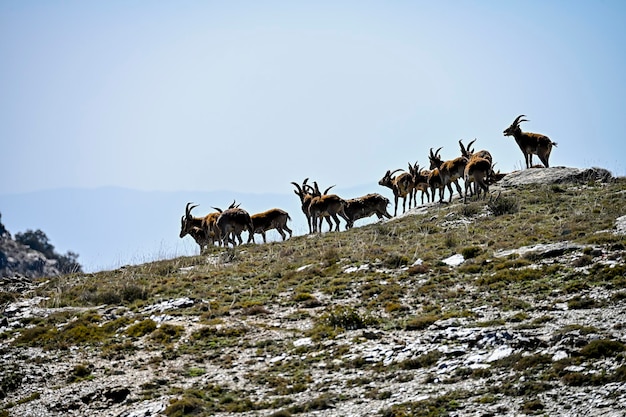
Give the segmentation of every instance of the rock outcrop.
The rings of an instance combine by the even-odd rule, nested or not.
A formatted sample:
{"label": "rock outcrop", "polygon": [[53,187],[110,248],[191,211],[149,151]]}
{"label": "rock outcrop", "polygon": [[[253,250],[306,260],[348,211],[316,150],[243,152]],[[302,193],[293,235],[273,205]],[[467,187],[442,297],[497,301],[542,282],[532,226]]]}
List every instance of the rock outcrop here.
{"label": "rock outcrop", "polygon": [[9,234],[6,234],[0,238],[0,276],[4,278],[25,277],[30,278],[34,278],[59,275],[60,272],[57,266],[58,260],[47,259],[45,255],[26,246],[12,239]]}
{"label": "rock outcrop", "polygon": [[528,169],[512,172],[506,175],[498,184],[503,187],[512,187],[530,184],[553,184],[572,183],[607,182],[613,179],[613,175],[606,169],[593,167],[585,169],[566,167],[554,167],[550,168],[544,168]]}

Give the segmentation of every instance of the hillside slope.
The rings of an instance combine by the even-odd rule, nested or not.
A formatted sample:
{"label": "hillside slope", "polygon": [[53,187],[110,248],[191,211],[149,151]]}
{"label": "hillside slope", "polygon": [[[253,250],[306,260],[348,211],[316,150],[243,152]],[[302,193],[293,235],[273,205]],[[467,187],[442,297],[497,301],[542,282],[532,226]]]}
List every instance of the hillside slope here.
{"label": "hillside slope", "polygon": [[[626,178],[613,179],[598,170],[584,170],[585,175],[562,178],[560,168],[514,173],[499,187],[493,187],[490,200],[421,206],[390,220],[345,231],[295,237],[290,240],[226,250],[216,247],[201,256],[183,257],[92,274],[76,274],[36,281],[26,290],[4,287],[0,293],[4,318],[0,326],[0,416],[251,416],[514,416],[538,414],[568,416],[622,416],[626,411],[626,196]],[[544,178],[552,172],[560,174],[558,182]],[[541,173],[544,179],[529,178]]]}

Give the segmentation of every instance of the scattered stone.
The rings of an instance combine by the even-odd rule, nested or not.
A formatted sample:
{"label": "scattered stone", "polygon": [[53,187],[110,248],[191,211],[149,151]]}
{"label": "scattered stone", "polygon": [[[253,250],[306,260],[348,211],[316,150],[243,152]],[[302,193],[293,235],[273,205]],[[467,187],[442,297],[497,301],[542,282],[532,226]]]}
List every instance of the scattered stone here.
{"label": "scattered stone", "polygon": [[616,229],[615,233],[618,234],[622,235],[626,235],[626,215],[625,215],[616,219]]}
{"label": "scattered stone", "polygon": [[524,246],[516,249],[508,250],[499,250],[494,253],[494,257],[507,257],[515,254],[519,256],[529,257],[534,259],[538,259],[556,257],[563,255],[566,252],[583,249],[582,245],[571,243],[573,242],[557,242],[559,243],[545,244],[540,244],[532,246]]}
{"label": "scattered stone", "polygon": [[161,416],[163,411],[166,409],[166,405],[161,402],[148,402],[146,401],[134,406],[134,410],[125,411],[117,416],[120,417],[154,417]]}
{"label": "scattered stone", "polygon": [[444,263],[449,266],[453,267],[461,265],[464,261],[465,260],[462,254],[455,254],[441,261]]}
{"label": "scattered stone", "polygon": [[301,338],[294,341],[293,343],[294,347],[299,347],[312,345],[312,339],[309,337],[304,337],[306,338]]}
{"label": "scattered stone", "polygon": [[485,360],[485,362],[490,363],[505,358],[509,356],[514,352],[514,348],[504,345],[506,346],[501,346],[496,348]]}
{"label": "scattered stone", "polygon": [[158,304],[145,307],[142,311],[146,313],[151,313],[162,312],[173,309],[187,308],[194,305],[194,300],[188,297],[185,297],[176,299],[164,301]]}

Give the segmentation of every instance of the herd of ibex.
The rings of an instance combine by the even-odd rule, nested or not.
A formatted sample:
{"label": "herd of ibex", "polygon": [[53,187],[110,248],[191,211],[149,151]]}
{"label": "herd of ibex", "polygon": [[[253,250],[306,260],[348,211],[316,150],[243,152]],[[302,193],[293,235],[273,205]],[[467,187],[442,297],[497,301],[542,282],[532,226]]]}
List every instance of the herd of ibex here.
{"label": "herd of ibex", "polygon": [[[408,173],[402,169],[388,170],[378,184],[391,189],[394,196],[394,216],[397,216],[399,198],[402,198],[402,213],[406,211],[407,198],[410,208],[417,205],[417,192],[421,190],[421,203],[435,201],[435,194],[439,190],[439,202],[443,202],[445,189],[449,189],[449,203],[453,196],[452,184],[465,203],[469,194],[486,197],[490,184],[502,178],[502,174],[494,172],[492,156],[487,150],[473,151],[474,138],[466,147],[459,139],[461,155],[453,159],[444,161],[440,155],[441,146],[434,153],[432,147],[429,154],[430,168],[422,169],[417,163],[408,165]],[[248,231],[248,243],[254,242],[254,234],[261,234],[265,244],[267,230],[276,229],[284,241],[287,233],[292,237],[292,231],[287,225],[287,221],[292,219],[286,211],[276,208],[252,215],[233,202],[226,211],[213,207],[216,211],[201,217],[194,217],[190,211],[198,205],[187,204],[181,220],[181,238],[189,234],[200,247],[201,252],[208,246],[217,243],[224,246],[242,244],[241,232]],[[324,219],[331,230],[340,231],[340,217],[346,222],[346,229],[353,227],[355,221],[375,215],[380,219],[392,217],[387,210],[390,200],[375,192],[358,198],[344,199],[335,194],[328,194],[333,185],[321,193],[316,182],[309,186],[307,177],[301,184],[291,182],[295,188],[294,193],[300,198],[302,211],[305,215],[310,233],[321,232]],[[532,155],[536,154],[545,167],[549,167],[549,159],[552,147],[558,145],[544,135],[522,131],[519,125],[526,116],[520,114],[504,132],[504,136],[513,136],[525,158],[526,168],[533,168]],[[464,191],[458,182],[461,177],[464,181]]]}

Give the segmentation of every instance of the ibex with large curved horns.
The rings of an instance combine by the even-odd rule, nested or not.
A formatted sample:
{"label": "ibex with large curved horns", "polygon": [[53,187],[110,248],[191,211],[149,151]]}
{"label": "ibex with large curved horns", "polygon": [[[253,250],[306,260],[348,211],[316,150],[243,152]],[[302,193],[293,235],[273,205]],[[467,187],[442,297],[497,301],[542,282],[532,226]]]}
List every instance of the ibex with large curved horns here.
{"label": "ibex with large curved horns", "polygon": [[398,202],[401,197],[403,200],[403,209],[402,213],[405,213],[406,209],[406,204],[407,196],[409,199],[409,210],[411,207],[411,203],[413,195],[414,184],[412,175],[408,172],[403,172],[395,177],[391,176],[396,172],[403,171],[402,169],[397,169],[393,171],[388,170],[383,177],[378,183],[380,185],[391,189],[394,195],[394,216],[397,216]]}
{"label": "ibex with large curved horns", "polygon": [[428,202],[430,202],[429,186],[428,182],[428,178],[431,171],[424,169],[420,168],[418,162],[412,165],[408,164],[410,174],[412,175],[414,189],[413,190],[413,196],[414,206],[417,207],[417,191],[421,191],[421,204],[424,205],[424,196],[425,194]]}
{"label": "ibex with large curved horns", "polygon": [[318,185],[314,181],[314,187],[312,190],[313,197],[309,205],[309,214],[311,218],[313,233],[322,232],[322,225],[324,217],[329,225],[329,231],[332,231],[332,226],[331,217],[335,223],[335,230],[339,231],[340,222],[338,216],[341,216],[349,224],[349,220],[345,213],[345,208],[346,202],[336,194],[328,194],[328,191],[335,186],[334,185],[327,188],[323,194],[319,191]]}
{"label": "ibex with large curved horns", "polygon": [[473,143],[478,139],[474,139],[470,141],[466,147],[463,145],[462,140],[459,140],[459,143],[461,151],[461,155],[469,160],[473,157],[478,157],[487,159],[492,162],[492,156],[490,152],[486,150],[475,151],[472,147]]}
{"label": "ibex with large curved horns", "polygon": [[[314,229],[314,221],[311,217],[309,211],[309,207],[311,202],[314,197],[321,195],[321,193],[315,191],[315,189],[307,184],[309,178],[305,178],[301,186],[295,182],[290,182],[297,188],[293,192],[301,199],[301,209],[305,216],[307,220],[307,224],[309,229],[309,233],[313,233]],[[330,218],[326,218],[330,228],[332,228],[332,224]],[[325,195],[326,193],[333,187],[330,187],[325,191]]]}
{"label": "ibex with large curved horns", "polygon": [[217,212],[210,213],[203,217],[192,217],[191,210],[199,205],[191,205],[194,204],[190,202],[186,204],[185,215],[181,217],[181,229],[179,237],[182,238],[189,233],[200,247],[201,254],[205,247],[216,242],[220,242],[219,231],[216,227],[215,222],[221,211],[220,209],[216,208]]}
{"label": "ibex with large curved horns", "polygon": [[553,142],[546,136],[542,134],[527,132],[523,132],[518,124],[529,120],[522,118],[526,115],[519,115],[510,126],[503,131],[504,136],[513,136],[524,156],[527,169],[532,167],[532,155],[536,154],[546,168],[549,167],[549,159],[551,152],[553,146],[557,147],[557,143]]}

